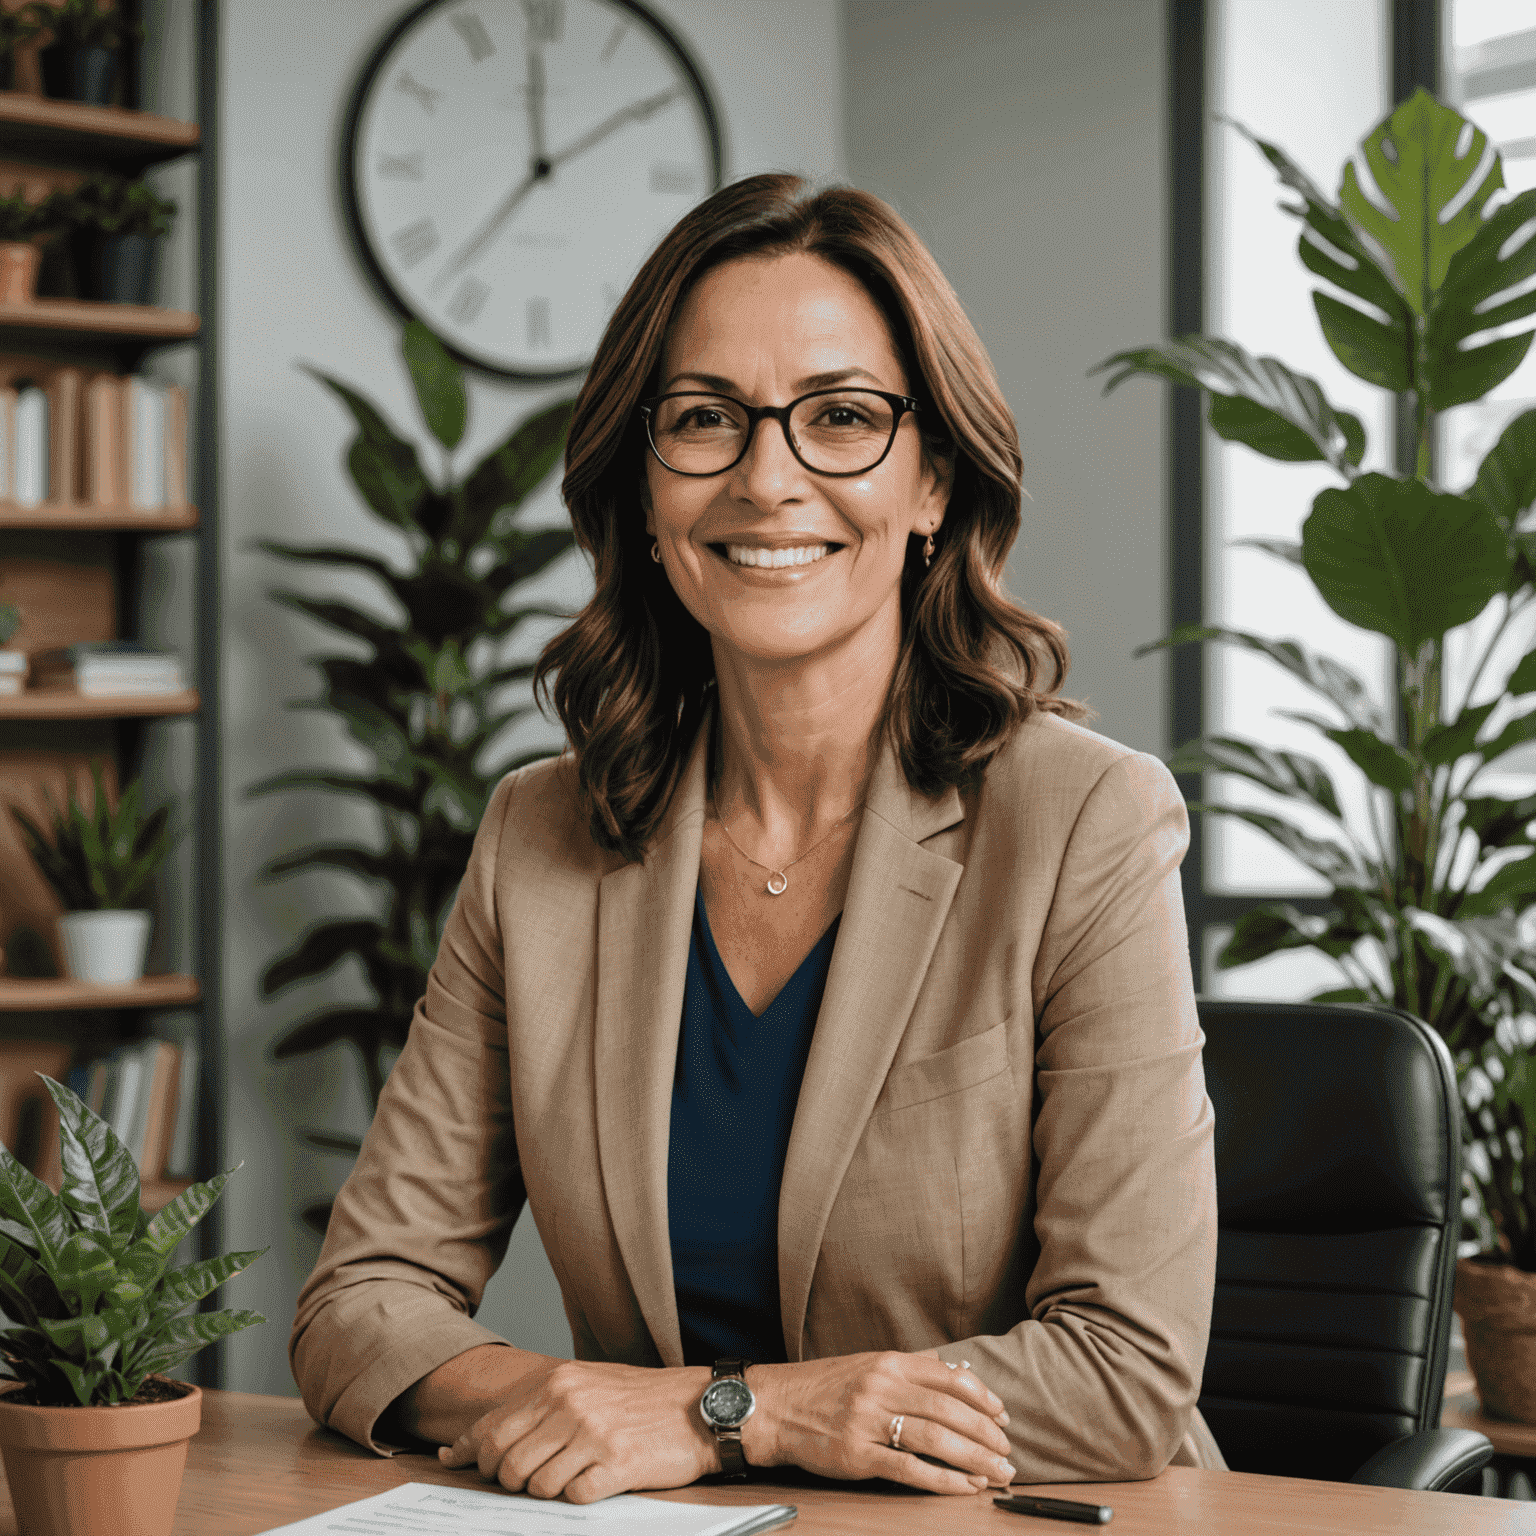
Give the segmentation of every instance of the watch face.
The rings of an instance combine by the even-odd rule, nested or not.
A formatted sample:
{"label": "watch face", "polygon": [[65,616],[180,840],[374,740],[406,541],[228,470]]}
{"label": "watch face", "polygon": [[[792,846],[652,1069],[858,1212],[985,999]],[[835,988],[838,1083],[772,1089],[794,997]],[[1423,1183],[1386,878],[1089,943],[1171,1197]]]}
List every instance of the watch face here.
{"label": "watch face", "polygon": [[635,0],[429,0],[402,20],[365,69],[352,106],[344,171],[355,235],[376,278],[396,308],[427,323],[459,357],[478,366],[528,379],[566,376],[587,366],[614,305],[659,237],[720,182],[719,128],[700,77],[672,35]]}
{"label": "watch face", "polygon": [[744,1381],[738,1378],[728,1378],[712,1383],[703,1394],[701,1406],[705,1419],[715,1426],[729,1428],[739,1426],[747,1417],[754,1405],[754,1397]]}

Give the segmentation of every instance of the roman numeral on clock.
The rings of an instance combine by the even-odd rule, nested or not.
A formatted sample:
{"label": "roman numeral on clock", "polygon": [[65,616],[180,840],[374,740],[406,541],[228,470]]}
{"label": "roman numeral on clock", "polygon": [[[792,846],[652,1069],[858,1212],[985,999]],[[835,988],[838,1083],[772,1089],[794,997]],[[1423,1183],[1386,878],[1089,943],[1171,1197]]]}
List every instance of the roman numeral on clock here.
{"label": "roman numeral on clock", "polygon": [[423,218],[396,232],[391,238],[391,242],[403,266],[409,268],[428,256],[440,243],[440,237],[431,218]]}
{"label": "roman numeral on clock", "polygon": [[484,281],[470,275],[461,282],[447,306],[446,311],[449,317],[459,325],[467,326],[473,323],[490,295],[490,288]]}
{"label": "roman numeral on clock", "polygon": [[420,181],[424,179],[424,153],[419,151],[402,156],[382,155],[378,164],[378,174],[383,178]]}
{"label": "roman numeral on clock", "polygon": [[450,25],[458,33],[468,49],[473,62],[478,63],[493,55],[496,49],[481,19],[473,13],[460,12],[451,18]]}
{"label": "roman numeral on clock", "polygon": [[429,115],[434,113],[436,103],[444,93],[440,90],[428,87],[415,79],[408,71],[402,71],[396,82],[396,89],[414,98]]}
{"label": "roman numeral on clock", "polygon": [[526,42],[531,43],[555,43],[561,40],[565,18],[563,0],[522,0],[526,29]]}
{"label": "roman numeral on clock", "polygon": [[542,297],[532,297],[527,300],[526,309],[527,343],[530,348],[548,349],[551,345],[550,306],[548,298]]}

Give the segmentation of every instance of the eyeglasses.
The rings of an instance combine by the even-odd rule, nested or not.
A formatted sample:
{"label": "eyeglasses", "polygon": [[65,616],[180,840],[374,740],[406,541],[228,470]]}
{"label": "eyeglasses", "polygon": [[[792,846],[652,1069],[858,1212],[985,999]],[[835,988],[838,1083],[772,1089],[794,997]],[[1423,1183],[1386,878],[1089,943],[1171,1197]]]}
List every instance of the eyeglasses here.
{"label": "eyeglasses", "polygon": [[768,417],[777,420],[796,459],[809,470],[826,476],[851,476],[865,473],[879,465],[888,454],[903,416],[920,408],[916,400],[908,396],[861,388],[814,391],[783,406],[754,407],[728,396],[704,392],[677,392],[656,397],[639,405],[651,448],[662,465],[679,474],[703,478],[729,471],[745,457],[758,423]]}

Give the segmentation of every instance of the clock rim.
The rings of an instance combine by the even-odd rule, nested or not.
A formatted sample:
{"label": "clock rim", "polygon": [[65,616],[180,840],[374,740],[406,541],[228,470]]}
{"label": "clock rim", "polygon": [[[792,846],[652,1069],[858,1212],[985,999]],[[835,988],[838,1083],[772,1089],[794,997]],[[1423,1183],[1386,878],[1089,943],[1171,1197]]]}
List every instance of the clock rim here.
{"label": "clock rim", "polygon": [[[456,361],[477,371],[518,382],[543,385],[575,379],[587,371],[592,359],[566,368],[534,369],[508,367],[472,354],[440,334],[431,317],[417,313],[397,289],[370,244],[362,217],[356,173],[356,149],[365,97],[394,45],[426,13],[455,3],[460,0],[420,0],[394,22],[362,63],[348,97],[337,165],[344,212],[353,252],[359,257],[377,293],[401,319],[423,323]],[[663,19],[638,0],[600,0],[604,4],[632,13],[671,50],[693,91],[703,114],[711,160],[711,195],[724,184],[724,147],[722,126],[707,81],[681,39]]]}

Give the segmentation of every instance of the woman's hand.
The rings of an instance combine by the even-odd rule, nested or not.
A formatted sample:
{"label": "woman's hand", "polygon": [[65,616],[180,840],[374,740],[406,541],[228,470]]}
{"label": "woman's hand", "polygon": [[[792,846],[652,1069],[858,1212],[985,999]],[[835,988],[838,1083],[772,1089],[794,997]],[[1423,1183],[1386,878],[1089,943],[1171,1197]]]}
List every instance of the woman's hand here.
{"label": "woman's hand", "polygon": [[477,1464],[482,1475],[511,1491],[582,1504],[634,1489],[660,1489],[684,1486],[720,1467],[712,1436],[697,1407],[712,1375],[707,1368],[657,1369],[616,1364],[561,1361],[522,1380],[438,1455],[444,1467],[454,1468]]}
{"label": "woman's hand", "polygon": [[[1011,1446],[1002,1428],[1009,1420],[1002,1403],[968,1368],[953,1368],[933,1354],[884,1351],[789,1364],[754,1365],[747,1374],[758,1407],[742,1428],[743,1449],[748,1462],[762,1466],[792,1464],[821,1475],[841,1479],[884,1477],[931,1493],[974,1493],[989,1485],[1007,1485],[1016,1473],[1006,1458]],[[901,1415],[900,1450],[890,1448],[893,1420]],[[925,1455],[948,1464],[945,1468],[920,1459]]]}

